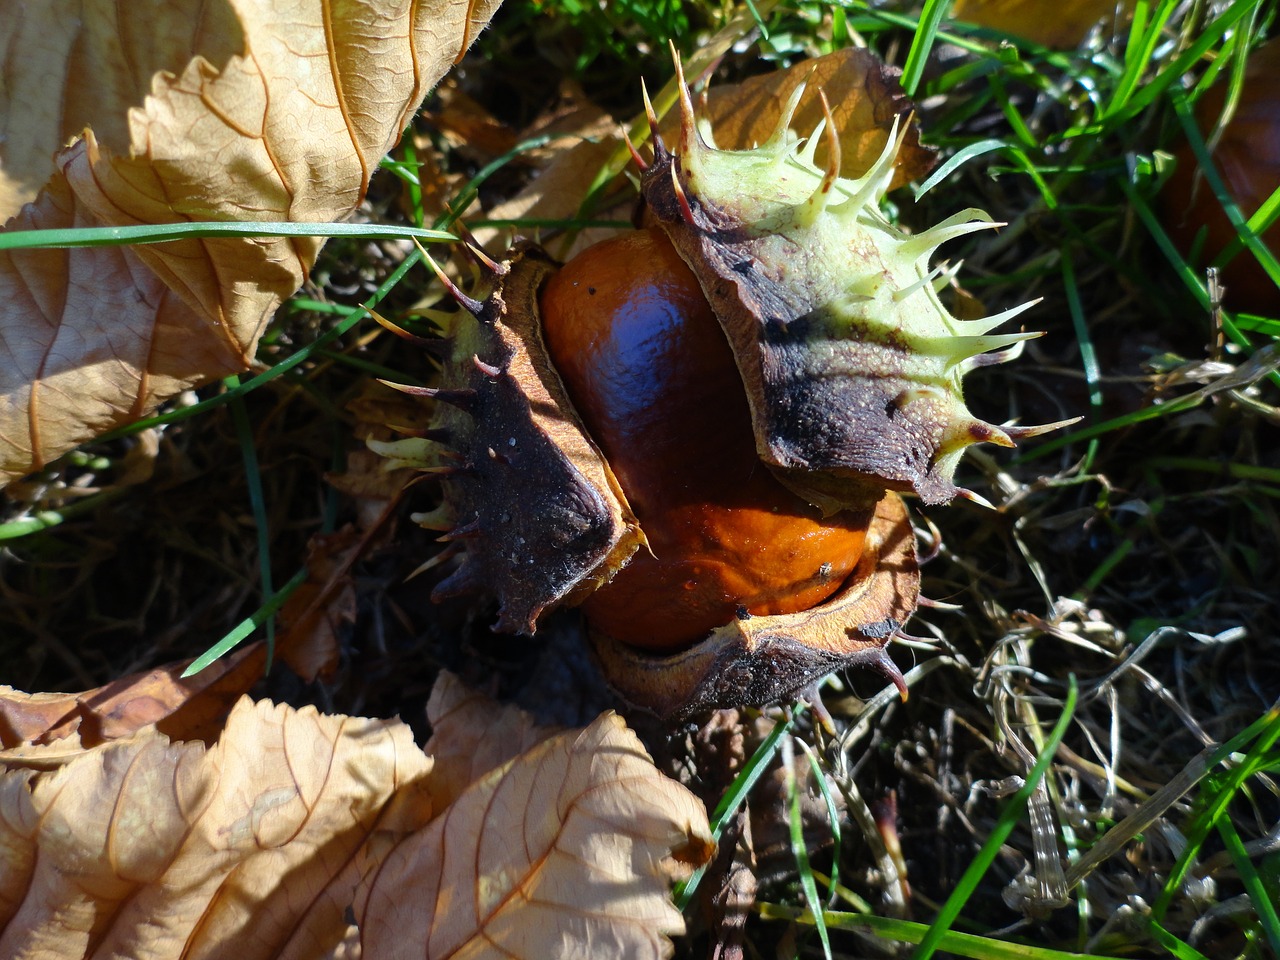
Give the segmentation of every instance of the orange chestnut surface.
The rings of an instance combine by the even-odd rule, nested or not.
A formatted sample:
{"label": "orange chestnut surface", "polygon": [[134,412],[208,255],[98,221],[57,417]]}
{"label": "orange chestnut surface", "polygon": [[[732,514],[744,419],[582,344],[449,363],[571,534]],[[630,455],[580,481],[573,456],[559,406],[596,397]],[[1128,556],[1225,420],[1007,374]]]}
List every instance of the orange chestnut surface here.
{"label": "orange chestnut surface", "polygon": [[592,594],[583,607],[592,626],[616,640],[660,653],[690,645],[744,611],[754,615],[796,613],[831,597],[857,564],[874,505],[826,517],[780,484],[758,458],[745,393],[728,344],[696,280],[660,229],[650,228],[606,240],[574,258],[547,282],[540,296],[543,335],[552,360],[577,411],[617,477],[649,542],[609,584]]}

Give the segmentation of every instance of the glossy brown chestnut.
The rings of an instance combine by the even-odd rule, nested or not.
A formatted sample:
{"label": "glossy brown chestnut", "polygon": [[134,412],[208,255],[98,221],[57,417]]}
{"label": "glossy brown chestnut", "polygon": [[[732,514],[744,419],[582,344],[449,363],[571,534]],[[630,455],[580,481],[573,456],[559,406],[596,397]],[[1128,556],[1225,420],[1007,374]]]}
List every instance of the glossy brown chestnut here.
{"label": "glossy brown chestnut", "polygon": [[660,228],[650,228],[610,238],[578,255],[548,280],[540,296],[542,331],[550,357],[580,418],[612,469],[649,543],[609,583],[592,594],[582,606],[592,627],[615,640],[657,653],[682,649],[739,617],[797,613],[818,605],[837,592],[858,564],[876,502],[828,517],[782,485],[762,463],[757,452],[747,402],[730,347],[695,278]]}

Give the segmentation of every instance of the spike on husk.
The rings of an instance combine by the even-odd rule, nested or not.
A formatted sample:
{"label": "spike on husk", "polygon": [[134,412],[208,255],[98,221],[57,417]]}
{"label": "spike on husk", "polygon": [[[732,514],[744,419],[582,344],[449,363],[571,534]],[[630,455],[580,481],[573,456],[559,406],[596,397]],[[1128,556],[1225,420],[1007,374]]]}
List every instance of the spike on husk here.
{"label": "spike on husk", "polygon": [[[911,119],[907,113],[894,119],[880,154],[859,178],[840,177],[839,135],[829,107],[814,133],[803,141],[788,129],[804,88],[792,93],[770,138],[751,150],[718,150],[695,116],[692,97],[680,76],[680,129],[674,153],[660,148],[641,177],[645,200],[700,283],[729,339],[748,394],[759,454],[787,485],[829,513],[865,499],[870,488],[912,491],[930,505],[957,497],[953,471],[965,448],[977,442],[1010,443],[1012,435],[971,415],[963,400],[962,376],[978,366],[1012,359],[1032,333],[990,333],[1032,305],[1027,303],[983,320],[963,321],[951,316],[937,295],[954,271],[928,263],[942,243],[999,225],[980,209],[966,209],[914,235],[890,223],[879,210]],[[827,164],[815,165],[816,148],[826,138]]]}

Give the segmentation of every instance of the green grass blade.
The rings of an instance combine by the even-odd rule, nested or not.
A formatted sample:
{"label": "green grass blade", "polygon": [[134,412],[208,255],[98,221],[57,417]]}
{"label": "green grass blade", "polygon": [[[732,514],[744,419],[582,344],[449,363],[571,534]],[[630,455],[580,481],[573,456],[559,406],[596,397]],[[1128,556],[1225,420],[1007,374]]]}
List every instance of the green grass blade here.
{"label": "green grass blade", "polygon": [[1004,141],[996,139],[986,139],[965,146],[951,156],[922,184],[913,190],[914,197],[917,201],[940,183],[950,177],[952,173],[969,160],[992,151],[1005,149],[1007,145]]}
{"label": "green grass blade", "polygon": [[[261,474],[253,430],[242,394],[230,402],[230,411],[240,449],[255,530],[257,546],[260,581],[264,598],[271,597],[274,592],[272,581],[270,533]],[[273,662],[275,642],[275,625],[274,616],[265,620],[267,648],[267,671]],[[223,382],[231,389],[240,386],[239,376],[231,375]]]}
{"label": "green grass blade", "polygon": [[454,242],[457,238],[446,231],[416,227],[354,223],[237,222],[189,222],[112,227],[91,227],[0,232],[0,250],[90,247],[150,244],[200,238],[237,237],[354,237],[366,239],[416,239],[429,242]]}
{"label": "green grass blade", "polygon": [[1148,926],[1153,935],[1154,939],[1178,960],[1210,960],[1206,956],[1168,931],[1162,925],[1152,920]]}
{"label": "green grass blade", "polygon": [[[975,960],[1111,960],[1098,955],[1066,951],[995,939],[967,933],[946,930],[938,946],[950,954]],[[867,931],[886,941],[920,944],[932,929],[924,923],[865,914],[824,911],[824,921],[829,929]],[[812,919],[807,910],[767,903],[758,907],[761,917],[810,924]]]}
{"label": "green grass blade", "polygon": [[927,960],[940,948],[943,938],[976,890],[980,881],[996,858],[1002,846],[1021,818],[1036,786],[1044,776],[1051,762],[1073,716],[1078,695],[1077,685],[1073,674],[1062,711],[1026,781],[1006,806],[977,855],[960,879],[912,956],[913,960]]}
{"label": "green grass blade", "polygon": [[[783,736],[791,732],[797,716],[802,709],[798,705],[785,721],[777,723],[761,743],[717,804],[710,818],[712,836],[718,842],[728,820],[740,807],[755,784],[764,773],[778,750]],[[674,897],[677,908],[683,911],[691,900],[705,872],[705,868],[699,868],[682,884],[677,886]]]}
{"label": "green grass blade", "polygon": [[263,372],[233,388],[191,406],[180,408],[140,420],[102,435],[97,440],[108,440],[130,435],[150,427],[183,421],[229,402],[296,368],[310,359],[313,354],[344,335],[369,315],[368,310],[377,306],[400,281],[407,272],[419,263],[422,254],[415,248],[378,288],[365,306],[354,308],[339,323],[293,354]]}
{"label": "green grass blade", "polygon": [[825,774],[817,757],[805,741],[797,740],[808,760],[814,778],[824,802],[827,812],[832,835],[832,865],[831,876],[824,881],[833,890],[840,885],[839,862],[842,849],[842,835],[839,812]]}
{"label": "green grass blade", "polygon": [[[1189,146],[1197,160],[1201,173],[1237,234],[1238,239],[1257,259],[1260,265],[1280,289],[1280,264],[1273,253],[1262,243],[1226,187],[1203,140],[1189,104],[1184,95],[1176,94],[1173,98],[1174,110],[1181,124]],[[1219,265],[1228,257],[1225,250],[1222,256],[1214,264]]]}
{"label": "green grass blade", "polygon": [[926,0],[913,41],[904,65],[901,85],[908,96],[914,97],[918,87],[930,53],[938,35],[938,29],[950,5],[951,0]]}
{"label": "green grass blade", "polygon": [[61,512],[45,510],[27,517],[0,524],[0,541],[22,538],[48,529],[62,523],[65,518]]}
{"label": "green grass blade", "polygon": [[216,661],[235,647],[276,614],[292,593],[306,581],[308,572],[304,569],[299,571],[276,593],[272,596],[251,616],[239,624],[188,666],[181,676],[185,678],[192,676]]}
{"label": "green grass blade", "polygon": [[1199,36],[1129,98],[1128,103],[1111,117],[1113,125],[1122,123],[1151,107],[1166,91],[1184,78],[1240,19],[1257,13],[1258,0],[1237,0],[1209,24]]}
{"label": "green grass blade", "polygon": [[410,208],[415,225],[421,228],[425,223],[425,210],[423,204],[423,193],[420,180],[417,172],[421,165],[418,158],[412,130],[406,130],[401,139],[401,147],[405,160],[389,164],[384,159],[384,164],[392,168],[406,184]]}
{"label": "green grass blade", "polygon": [[[1261,720],[1261,729],[1242,760],[1231,768],[1223,778],[1221,787],[1212,796],[1202,812],[1185,832],[1186,844],[1166,881],[1162,893],[1153,906],[1152,917],[1157,922],[1162,920],[1205,840],[1245,781],[1265,766],[1265,755],[1280,737],[1280,704],[1275,704]],[[1253,731],[1260,725],[1256,723],[1245,732]],[[1218,763],[1224,762],[1230,754],[1219,758]],[[1231,742],[1235,743],[1242,738],[1237,737]]]}
{"label": "green grass blade", "polygon": [[783,742],[783,764],[786,777],[786,792],[789,817],[789,832],[791,845],[803,894],[821,942],[826,960],[832,960],[831,944],[823,916],[823,905],[818,893],[808,854],[803,828],[803,816],[800,801],[800,792],[794,768],[792,750],[788,749],[789,738]]}
{"label": "green grass blade", "polygon": [[1156,47],[1162,38],[1164,27],[1177,5],[1178,0],[1159,0],[1154,14],[1150,13],[1150,4],[1144,0],[1140,0],[1135,7],[1129,37],[1125,49],[1125,65],[1110,101],[1101,118],[1105,121],[1117,115],[1129,102],[1143,79]]}
{"label": "green grass blade", "polygon": [[[1103,400],[1101,381],[1101,369],[1087,323],[1075,275],[1074,260],[1068,248],[1063,251],[1062,272],[1068,307],[1081,355],[1081,362],[1089,391],[1088,396],[1090,409],[1095,419],[1101,414]],[[1089,473],[1098,450],[1098,440],[1093,438],[1089,443],[1080,468],[1081,473]]]}
{"label": "green grass blade", "polygon": [[1218,831],[1243,883],[1275,956],[1280,957],[1280,919],[1277,915],[1277,909],[1254,865],[1235,827],[1229,818],[1220,818],[1216,825]]}

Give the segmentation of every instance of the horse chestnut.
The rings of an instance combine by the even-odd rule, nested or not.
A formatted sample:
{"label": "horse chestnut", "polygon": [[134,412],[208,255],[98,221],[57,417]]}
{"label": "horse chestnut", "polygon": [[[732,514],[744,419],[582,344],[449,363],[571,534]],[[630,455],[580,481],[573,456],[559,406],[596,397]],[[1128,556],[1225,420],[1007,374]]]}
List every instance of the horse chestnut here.
{"label": "horse chestnut", "polygon": [[552,360],[589,432],[616,475],[649,543],[612,580],[583,603],[590,624],[616,640],[647,649],[665,651],[687,646],[744,611],[752,615],[795,613],[824,601],[846,580],[859,559],[875,501],[824,520],[820,511],[786,488],[762,465],[756,453],[748,406],[729,346],[695,278],[661,230],[655,227],[608,239],[582,253],[549,279],[540,297],[542,330]]}
{"label": "horse chestnut", "polygon": [[640,178],[649,226],[590,248],[562,268],[535,245],[521,242],[492,271],[492,290],[483,301],[453,290],[462,305],[438,386],[406,389],[436,402],[430,430],[377,448],[397,463],[416,464],[442,478],[444,503],[418,522],[442,534],[462,560],[434,593],[486,592],[499,600],[497,630],[532,633],[547,609],[582,605],[605,676],[624,698],[661,716],[675,719],[709,707],[768,703],[783,699],[837,668],[866,665],[903,684],[884,647],[916,609],[919,583],[912,528],[897,490],[936,504],[967,494],[952,479],[964,447],[985,440],[1006,445],[1049,428],[1001,428],[975,418],[963,403],[960,379],[971,368],[1012,358],[1029,334],[989,335],[1023,307],[981,321],[959,321],[944,310],[935,288],[948,279],[927,260],[942,241],[992,224],[980,211],[966,211],[925,232],[905,234],[878,212],[901,141],[896,118],[880,158],[859,180],[844,180],[828,113],[829,165],[824,171],[813,163],[818,132],[802,147],[787,128],[802,91],[794,94],[772,139],[750,151],[719,150],[695,124],[690,97],[681,80],[681,127],[676,152],[666,149],[652,115],[654,157]]}

